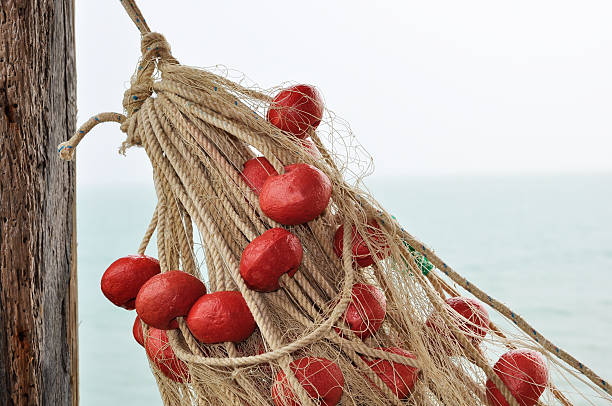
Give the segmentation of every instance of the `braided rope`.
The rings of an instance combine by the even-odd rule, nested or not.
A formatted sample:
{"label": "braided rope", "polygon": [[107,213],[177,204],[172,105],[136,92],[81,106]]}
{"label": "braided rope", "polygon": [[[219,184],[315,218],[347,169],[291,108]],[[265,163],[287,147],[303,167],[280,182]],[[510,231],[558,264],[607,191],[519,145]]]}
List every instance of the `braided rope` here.
{"label": "braided rope", "polygon": [[137,252],[141,255],[144,255],[145,251],[148,246],[154,232],[157,227],[158,221],[158,206],[156,206],[153,214],[151,220],[140,245]]}
{"label": "braided rope", "polygon": [[125,9],[128,15],[132,20],[141,33],[143,36],[151,31],[150,30],[143,16],[135,2],[136,1],[130,0],[120,0],[121,4]]}
{"label": "braided rope", "polygon": [[92,117],[79,127],[73,136],[67,141],[63,142],[58,145],[58,153],[61,159],[68,161],[72,160],[76,148],[80,142],[90,130],[94,128],[97,125],[103,122],[115,122],[122,123],[126,120],[126,116],[118,113],[108,112],[103,112]]}

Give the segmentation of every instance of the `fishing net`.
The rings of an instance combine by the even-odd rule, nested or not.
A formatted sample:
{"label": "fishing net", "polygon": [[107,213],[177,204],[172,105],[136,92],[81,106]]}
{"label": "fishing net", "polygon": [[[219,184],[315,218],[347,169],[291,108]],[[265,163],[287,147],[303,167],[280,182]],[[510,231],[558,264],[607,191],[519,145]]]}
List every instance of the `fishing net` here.
{"label": "fishing net", "polygon": [[[86,122],[70,140],[58,146],[61,159],[71,159],[79,142],[98,122],[117,121],[127,136],[120,152],[136,145],[144,148],[151,162],[158,206],[138,252],[142,255],[155,232],[161,274],[178,269],[205,282],[209,293],[235,291],[244,299],[257,328],[238,342],[205,342],[195,337],[185,317],[177,317],[174,329],[160,330],[138,321],[134,331],[140,331],[165,405],[407,405],[569,404],[573,396],[583,402],[610,402],[608,384],[591,370],[545,338],[525,320],[452,269],[429,248],[410,234],[362,188],[361,180],[370,170],[371,161],[346,124],[324,108],[320,124],[305,128],[307,138],[298,138],[265,119],[282,87],[266,90],[228,79],[228,72],[198,69],[178,64],[162,34],[151,32],[133,1],[121,2],[142,33],[142,56],[123,101],[125,114],[101,113]],[[331,185],[331,196],[323,212],[304,224],[284,225],[272,219],[260,204],[263,192],[254,187],[243,174],[247,160],[282,179],[291,172],[292,163],[317,169]],[[278,289],[254,290],[241,274],[243,252],[253,241],[273,228],[285,230],[301,244],[302,257],[296,272],[283,273],[278,279]],[[552,371],[546,376],[535,377],[515,366],[518,374],[496,362],[501,354],[517,349]],[[509,322],[505,333],[488,319],[488,311]],[[242,325],[221,328],[228,333],[242,329]],[[516,387],[518,382],[527,385],[530,396]],[[556,386],[555,378],[564,385],[563,391]],[[498,397],[492,396],[494,386],[499,389]]]}

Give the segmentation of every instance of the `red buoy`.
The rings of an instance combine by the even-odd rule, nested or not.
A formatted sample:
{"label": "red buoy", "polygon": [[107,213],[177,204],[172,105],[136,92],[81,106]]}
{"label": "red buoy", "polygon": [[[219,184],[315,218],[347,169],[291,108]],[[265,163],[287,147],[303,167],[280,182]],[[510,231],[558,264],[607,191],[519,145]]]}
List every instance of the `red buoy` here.
{"label": "red buoy", "polygon": [[145,347],[146,352],[149,358],[154,364],[165,376],[174,381],[179,383],[188,382],[189,378],[188,368],[184,362],[177,358],[168,341],[166,331],[150,327],[148,331]]}
{"label": "red buoy", "polygon": [[260,194],[263,185],[270,175],[278,175],[278,173],[265,157],[257,157],[247,160],[243,165],[243,169],[240,175],[247,184],[253,190],[256,195]]}
{"label": "red buoy", "polygon": [[104,295],[114,304],[132,311],[135,307],[135,300],[139,290],[145,282],[155,275],[160,273],[160,266],[158,261],[154,258],[144,255],[131,255],[121,258],[113,262],[104,273],[101,280],[101,288]]}
{"label": "red buoy", "polygon": [[270,176],[263,185],[259,198],[260,206],[265,215],[281,224],[290,225],[295,225],[308,222],[319,216],[327,207],[331,198],[332,188],[329,178],[320,170],[310,165],[304,164],[295,164],[285,167],[285,174]]}
{"label": "red buoy", "polygon": [[[290,363],[290,367],[297,379],[311,398],[320,401],[320,405],[325,406],[333,406],[339,403],[343,394],[344,378],[342,373],[338,365],[327,359],[314,357],[306,357],[295,360]],[[291,386],[287,380],[285,373],[281,370],[276,376],[271,390],[273,399],[276,406],[300,406],[299,399],[293,392]]]}
{"label": "red buoy", "polygon": [[242,254],[240,264],[240,273],[248,288],[262,292],[269,292],[279,289],[279,278],[285,273],[293,277],[301,262],[303,254],[302,246],[298,238],[287,230],[280,228],[273,228],[268,230],[248,244]]}
{"label": "red buoy", "polygon": [[184,272],[177,270],[173,270],[154,276],[141,287],[136,299],[136,310],[140,318],[149,326],[164,330],[173,329],[178,328],[178,322],[174,318],[187,315],[191,307],[196,300],[206,293],[206,287],[200,280],[193,276]]}
{"label": "red buoy", "polygon": [[377,287],[368,284],[358,283],[352,287],[352,299],[347,308],[344,315],[344,321],[359,338],[364,339],[374,334],[379,329],[383,322],[386,314],[386,299],[383,291]]}
{"label": "red buoy", "polygon": [[135,339],[140,345],[144,347],[144,339],[142,327],[141,320],[139,316],[137,316],[134,322],[132,331]]}
{"label": "red buoy", "polygon": [[[459,329],[465,333],[475,347],[478,347],[489,330],[490,319],[485,305],[481,302],[474,299],[463,297],[449,297],[446,302],[458,315],[454,313],[450,314]],[[443,328],[444,322],[438,313],[433,313],[428,318],[425,325],[430,328],[438,334],[444,334],[445,329]],[[454,337],[452,341],[457,341]]]}
{"label": "red buoy", "polygon": [[[507,352],[502,356],[494,366],[494,370],[521,406],[531,406],[535,405],[546,387],[548,380],[548,370],[545,359],[539,352],[528,349],[516,349]],[[487,396],[490,406],[508,406],[508,403],[500,391],[490,379],[486,381]]]}
{"label": "red buoy", "polygon": [[320,123],[323,115],[324,103],[319,93],[316,88],[308,85],[296,85],[283,90],[275,97],[268,111],[267,116],[268,121],[278,128],[294,135],[299,138],[305,138],[309,129],[315,129]]}
{"label": "red buoy", "polygon": [[[408,397],[416,384],[418,377],[418,369],[404,364],[383,359],[369,360],[363,357],[362,358],[396,396],[400,399],[404,399]],[[377,348],[381,350],[403,356],[409,358],[416,359],[415,355],[399,347],[392,347],[388,348]]]}
{"label": "red buoy", "polygon": [[256,327],[255,321],[248,306],[241,293],[237,291],[219,291],[202,296],[195,302],[188,314],[186,320],[188,326],[193,335],[200,341],[207,344],[212,344],[226,342],[239,342],[248,338],[254,331]]}
{"label": "red buoy", "polygon": [[313,141],[307,138],[303,138],[305,139],[296,139],[296,143],[302,147],[305,150],[312,156],[315,158],[321,158],[321,154],[320,152]]}
{"label": "red buoy", "polygon": [[[361,234],[357,232],[356,226],[352,226],[352,248],[353,262],[362,267],[370,266],[374,263],[374,259],[366,242]],[[366,230],[370,244],[379,248],[375,255],[380,259],[383,259],[389,255],[389,246],[378,224],[374,219],[370,219],[367,223],[368,226]],[[344,227],[342,224],[336,231],[333,244],[335,253],[342,259],[343,247],[343,239]]]}

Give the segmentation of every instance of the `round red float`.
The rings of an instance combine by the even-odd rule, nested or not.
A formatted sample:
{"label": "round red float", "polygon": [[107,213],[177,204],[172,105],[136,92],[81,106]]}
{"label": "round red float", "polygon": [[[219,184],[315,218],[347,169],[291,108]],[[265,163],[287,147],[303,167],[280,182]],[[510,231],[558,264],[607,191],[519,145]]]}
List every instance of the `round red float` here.
{"label": "round red float", "polygon": [[[535,405],[546,387],[548,380],[548,370],[545,359],[539,352],[528,349],[517,349],[506,352],[498,361],[493,369],[510,391],[517,401],[522,406],[531,406]],[[493,382],[489,379],[486,383],[487,395],[490,406],[508,406],[508,403]]]}
{"label": "round red float", "polygon": [[[418,369],[407,365],[396,362],[381,359],[371,360],[362,357],[369,366],[398,398],[403,399],[407,398],[410,394],[414,387],[418,378]],[[389,348],[379,348],[377,349],[406,357],[416,359],[412,353],[398,347],[391,347]]]}
{"label": "round red float", "polygon": [[315,129],[319,125],[323,115],[324,103],[319,93],[316,88],[308,85],[296,85],[283,90],[275,97],[268,111],[267,116],[268,121],[279,129],[290,133],[299,138],[305,138],[310,128]]}
{"label": "round red float", "polygon": [[[464,297],[451,297],[446,299],[446,303],[459,315],[451,314],[452,318],[460,330],[465,333],[475,347],[478,347],[489,330],[489,325],[490,321],[487,309],[484,304],[477,300]],[[445,334],[444,322],[438,313],[434,313],[427,318],[426,325],[438,334]],[[457,341],[453,336],[452,340]],[[448,353],[453,353],[450,349]]]}
{"label": "round red float", "polygon": [[132,311],[135,307],[135,299],[140,289],[145,282],[155,275],[160,273],[160,266],[158,261],[154,258],[144,255],[131,255],[121,258],[113,262],[104,273],[101,280],[101,288],[104,295],[114,304]]}
{"label": "round red float", "polygon": [[319,216],[327,207],[331,198],[332,188],[329,178],[320,170],[310,165],[304,164],[295,164],[285,167],[285,174],[270,176],[263,185],[259,198],[261,210],[270,218],[282,224],[289,225],[295,225],[308,222]]}
{"label": "round red float", "polygon": [[358,283],[352,287],[352,300],[349,304],[345,312],[343,320],[359,338],[364,339],[372,335],[379,329],[383,322],[386,314],[386,299],[383,291],[377,287],[368,284]]}
{"label": "round red float", "polygon": [[321,154],[320,152],[313,141],[309,139],[305,138],[306,139],[296,139],[296,143],[306,150],[309,154],[315,158],[321,158]]}
{"label": "round red float", "polygon": [[256,238],[247,246],[243,252],[240,263],[240,273],[248,288],[262,292],[269,292],[279,289],[279,278],[286,273],[290,276],[294,275],[300,265],[303,254],[302,246],[298,238],[287,230],[280,228],[271,228]]}
{"label": "round red float", "polygon": [[[320,405],[325,406],[333,406],[339,403],[343,394],[344,378],[342,373],[338,365],[327,359],[314,357],[306,357],[295,360],[290,363],[290,368],[300,383],[311,398],[320,401]],[[276,376],[271,390],[273,399],[276,406],[300,406],[299,400],[293,392],[284,372],[281,370]]]}
{"label": "round red float", "polygon": [[136,299],[136,310],[140,318],[149,326],[164,330],[173,329],[178,328],[178,322],[174,318],[187,315],[191,307],[196,300],[206,293],[206,287],[200,280],[193,276],[178,270],[173,270],[154,276],[141,287]]}
{"label": "round red float", "polygon": [[243,169],[240,175],[247,184],[253,190],[256,195],[260,194],[263,185],[270,175],[278,175],[278,173],[265,157],[257,157],[247,160],[243,165]]}
{"label": "round red float", "polygon": [[137,316],[134,322],[132,330],[134,338],[140,345],[144,347],[144,339],[142,326],[140,317],[138,316]]}
{"label": "round red float", "polygon": [[[352,248],[353,262],[362,267],[366,267],[373,264],[374,260],[366,242],[361,234],[357,232],[356,226],[353,226],[351,239],[352,243]],[[379,247],[376,255],[379,259],[383,259],[389,255],[389,246],[377,222],[373,218],[367,222],[367,229],[368,238],[372,245]],[[342,259],[343,247],[343,239],[344,227],[342,224],[336,231],[333,244],[335,253]]]}
{"label": "round red float", "polygon": [[248,306],[241,293],[237,291],[220,291],[201,296],[192,307],[186,319],[187,325],[194,336],[200,341],[207,344],[212,344],[224,342],[239,342],[248,338],[254,331],[256,327],[255,321]]}
{"label": "round red float", "polygon": [[146,352],[149,358],[164,375],[175,382],[181,383],[189,381],[189,375],[187,367],[184,362],[177,358],[168,341],[166,331],[150,327],[148,331],[145,347]]}

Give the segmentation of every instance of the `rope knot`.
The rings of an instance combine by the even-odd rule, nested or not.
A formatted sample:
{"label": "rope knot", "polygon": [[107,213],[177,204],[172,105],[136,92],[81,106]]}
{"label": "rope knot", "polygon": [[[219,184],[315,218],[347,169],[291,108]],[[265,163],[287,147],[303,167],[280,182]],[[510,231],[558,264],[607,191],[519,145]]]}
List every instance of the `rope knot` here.
{"label": "rope knot", "polygon": [[178,64],[178,62],[171,54],[171,50],[170,46],[162,34],[153,32],[149,32],[142,36],[141,47],[142,56],[140,62],[136,71],[132,78],[130,88],[124,93],[123,106],[129,118],[134,113],[138,111],[146,99],[152,95],[153,77],[155,70],[161,63]]}
{"label": "rope knot", "polygon": [[178,63],[172,56],[170,45],[162,34],[154,32],[150,32],[142,36],[141,45],[141,52],[143,56],[143,59],[148,61],[160,58],[169,62]]}
{"label": "rope knot", "polygon": [[230,376],[232,380],[235,380],[239,378],[244,375],[245,369],[243,368],[236,368],[231,371]]}

